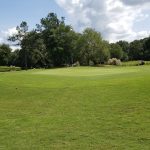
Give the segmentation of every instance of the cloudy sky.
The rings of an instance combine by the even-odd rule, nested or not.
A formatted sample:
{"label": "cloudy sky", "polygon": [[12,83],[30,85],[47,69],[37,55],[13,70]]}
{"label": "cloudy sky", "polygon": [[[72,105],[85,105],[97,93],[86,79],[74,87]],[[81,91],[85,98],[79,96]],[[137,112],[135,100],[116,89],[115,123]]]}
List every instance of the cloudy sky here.
{"label": "cloudy sky", "polygon": [[80,32],[86,27],[91,27],[102,33],[103,37],[111,42],[114,42],[120,40],[124,40],[131,41],[135,39],[139,39],[150,35],[150,0],[24,0],[26,1],[20,0],[0,0],[0,43],[6,42],[7,37],[15,32],[15,27],[20,24],[21,21],[27,21],[30,26],[30,29],[34,28],[36,23],[39,23],[40,19],[48,14],[48,12],[53,12],[57,13],[59,17],[64,15],[67,24],[71,24],[75,30]]}

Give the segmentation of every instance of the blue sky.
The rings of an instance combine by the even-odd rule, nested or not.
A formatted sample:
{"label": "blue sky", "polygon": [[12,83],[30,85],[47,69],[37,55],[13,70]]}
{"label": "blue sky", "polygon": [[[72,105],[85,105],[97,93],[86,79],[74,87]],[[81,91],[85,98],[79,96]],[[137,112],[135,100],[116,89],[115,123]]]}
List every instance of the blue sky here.
{"label": "blue sky", "polygon": [[57,5],[55,1],[51,0],[0,0],[0,29],[5,30],[12,27],[19,25],[21,21],[27,21],[28,23],[31,27],[35,26],[35,24],[39,23],[39,22],[41,18],[46,16],[49,12],[55,12],[59,15],[57,16],[66,16],[66,14],[64,10]]}
{"label": "blue sky", "polygon": [[15,27],[21,23],[21,21],[27,21],[30,29],[34,28],[37,23],[39,23],[41,18],[46,16],[49,12],[53,12],[57,13],[58,17],[65,16],[67,24],[71,24],[75,30],[80,32],[87,27],[91,27],[102,33],[103,38],[111,42],[115,42],[119,40],[124,40],[131,41],[135,39],[138,39],[146,37],[150,35],[150,0],[23,0],[0,0],[0,43],[6,42],[7,37],[15,32]]}

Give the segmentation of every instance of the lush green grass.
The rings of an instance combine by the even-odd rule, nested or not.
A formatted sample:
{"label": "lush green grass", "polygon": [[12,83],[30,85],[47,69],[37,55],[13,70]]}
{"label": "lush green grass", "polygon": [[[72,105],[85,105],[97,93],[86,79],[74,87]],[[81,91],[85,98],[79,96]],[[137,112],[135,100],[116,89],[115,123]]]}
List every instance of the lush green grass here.
{"label": "lush green grass", "polygon": [[150,146],[150,66],[138,66],[136,67],[105,67],[99,68],[93,67],[89,68],[87,67],[44,70],[35,70],[15,72],[0,73],[0,150],[26,150],[63,149],[71,150],[76,149],[86,150],[90,149],[107,150],[149,150]]}

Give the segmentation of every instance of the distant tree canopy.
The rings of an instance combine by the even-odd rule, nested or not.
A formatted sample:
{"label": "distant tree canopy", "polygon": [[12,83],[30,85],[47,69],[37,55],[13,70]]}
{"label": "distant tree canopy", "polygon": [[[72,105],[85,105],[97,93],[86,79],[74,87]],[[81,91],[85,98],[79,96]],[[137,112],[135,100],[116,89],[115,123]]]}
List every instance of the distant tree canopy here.
{"label": "distant tree canopy", "polygon": [[143,44],[144,50],[143,60],[150,60],[150,37],[145,39],[144,40]]}
{"label": "distant tree canopy", "polygon": [[100,33],[90,28],[88,28],[84,30],[83,33],[80,37],[78,41],[78,49],[80,50],[79,55],[81,64],[88,65],[89,65],[90,61],[91,61],[95,64],[100,64],[98,63],[104,62],[108,60],[110,53],[109,55],[109,51],[108,46],[107,46],[105,41],[103,41],[103,40]]}
{"label": "distant tree canopy", "polygon": [[121,61],[134,60],[150,60],[150,37],[140,40],[136,40],[130,43],[123,41],[118,41],[120,42],[110,44],[102,38],[101,34],[95,30],[91,28],[87,28],[81,33],[75,32],[71,26],[65,24],[65,18],[62,16],[60,20],[55,13],[49,13],[46,17],[41,19],[40,24],[37,24],[35,29],[29,31],[27,22],[23,21],[20,25],[16,27],[17,33],[7,39],[12,42],[16,45],[20,45],[21,49],[13,51],[11,49],[8,45],[4,44],[0,44],[0,65],[14,65],[19,66],[25,68],[32,68],[60,66],[72,65],[78,61],[81,65],[90,65],[91,61],[94,65],[107,62],[109,58],[115,58],[123,60]]}
{"label": "distant tree canopy", "polygon": [[111,58],[113,58],[122,59],[123,55],[123,51],[120,45],[116,43],[112,43],[111,45],[110,43],[110,50]]}
{"label": "distant tree canopy", "polygon": [[10,49],[9,45],[3,44],[1,45],[0,46],[0,65],[2,66],[9,65],[9,62],[11,54],[11,47]]}

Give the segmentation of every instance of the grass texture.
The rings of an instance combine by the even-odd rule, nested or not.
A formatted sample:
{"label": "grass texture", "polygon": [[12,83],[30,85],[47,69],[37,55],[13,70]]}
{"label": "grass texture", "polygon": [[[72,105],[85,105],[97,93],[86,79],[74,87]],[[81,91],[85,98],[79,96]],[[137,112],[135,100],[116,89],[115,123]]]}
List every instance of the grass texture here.
{"label": "grass texture", "polygon": [[150,66],[137,66],[135,67],[88,67],[70,68],[41,70],[34,70],[14,72],[1,72],[0,75],[0,150],[72,150],[89,150],[140,150],[149,150],[150,146]]}

